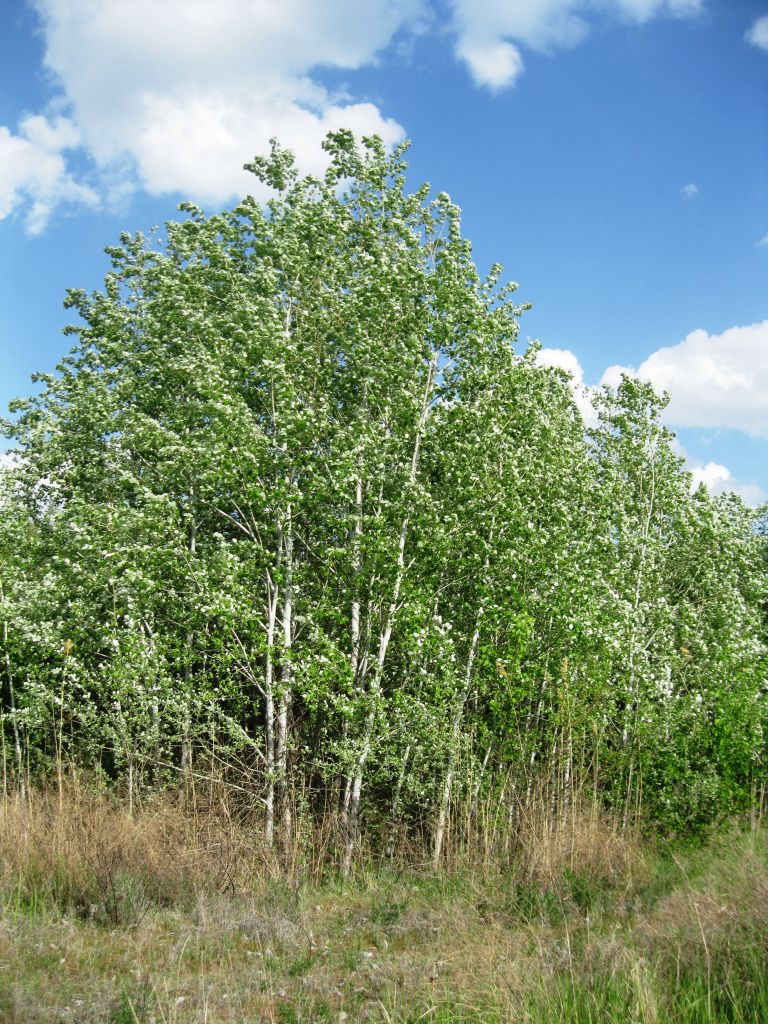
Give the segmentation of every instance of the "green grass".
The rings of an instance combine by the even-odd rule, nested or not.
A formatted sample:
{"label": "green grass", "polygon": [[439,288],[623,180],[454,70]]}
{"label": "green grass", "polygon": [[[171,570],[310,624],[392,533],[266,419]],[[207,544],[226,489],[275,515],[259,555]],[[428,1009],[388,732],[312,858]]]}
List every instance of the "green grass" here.
{"label": "green grass", "polygon": [[698,848],[655,846],[635,839],[616,862],[605,859],[606,844],[581,842],[578,855],[563,857],[547,848],[508,864],[443,873],[370,867],[346,881],[330,875],[318,883],[268,875],[260,868],[219,885],[219,841],[201,860],[182,844],[166,849],[167,827],[153,834],[151,822],[100,821],[80,815],[72,828],[48,823],[24,845],[17,820],[0,821],[0,1023],[8,1024],[226,1024],[380,1021],[502,1024],[765,1024],[768,1012],[768,833],[735,831]]}

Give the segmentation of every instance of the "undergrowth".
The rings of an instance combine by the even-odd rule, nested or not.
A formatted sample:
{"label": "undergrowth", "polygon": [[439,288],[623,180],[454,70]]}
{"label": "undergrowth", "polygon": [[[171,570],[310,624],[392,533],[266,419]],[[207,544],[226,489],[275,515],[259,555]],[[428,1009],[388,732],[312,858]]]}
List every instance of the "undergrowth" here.
{"label": "undergrowth", "polygon": [[417,859],[359,860],[353,876],[304,870],[290,851],[268,852],[253,821],[224,803],[190,810],[181,798],[165,797],[131,817],[116,803],[75,789],[0,805],[0,1022],[63,1022],[118,1024],[238,1024],[373,1020],[389,1022],[476,1022],[681,1024],[760,1023],[768,1019],[768,840],[761,827],[730,831],[705,846],[685,849],[643,839],[583,810],[553,826],[529,822],[507,860],[489,863],[468,847],[447,871],[433,872]]}

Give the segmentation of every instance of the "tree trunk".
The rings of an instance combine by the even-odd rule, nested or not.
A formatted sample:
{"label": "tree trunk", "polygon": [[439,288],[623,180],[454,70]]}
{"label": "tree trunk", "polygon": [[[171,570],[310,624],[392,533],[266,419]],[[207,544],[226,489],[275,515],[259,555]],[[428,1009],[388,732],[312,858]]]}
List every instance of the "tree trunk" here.
{"label": "tree trunk", "polygon": [[[23,800],[26,796],[22,744],[15,712],[16,708],[14,682],[8,646],[8,623],[4,619],[3,628],[4,660],[8,698],[8,708],[10,712],[14,751],[16,783],[19,794]],[[4,601],[4,593],[0,582],[0,600]]]}
{"label": "tree trunk", "polygon": [[451,800],[455,760],[464,708],[469,694],[472,671],[479,641],[481,623],[485,608],[481,603],[477,612],[474,630],[467,658],[464,681],[457,705],[454,711],[446,771],[443,782],[433,843],[432,867],[435,871],[439,867],[445,836]]}
{"label": "tree trunk", "polygon": [[[183,777],[191,783],[192,779],[193,761],[191,731],[191,716],[189,704],[189,697],[191,686],[191,667],[190,663],[193,643],[193,633],[189,631],[186,638],[187,658],[184,670],[184,692],[185,708],[183,714],[181,748],[181,766]],[[189,551],[191,560],[195,558],[196,550],[197,528],[195,504],[195,490],[193,485],[190,489],[190,495],[191,519],[189,535]]]}
{"label": "tree trunk", "polygon": [[394,854],[394,850],[401,794],[404,783],[412,746],[410,742],[406,747],[401,764],[399,773],[391,804],[390,825],[386,854],[387,858],[391,860]]}
{"label": "tree trunk", "polygon": [[267,573],[267,638],[264,673],[265,740],[266,756],[266,772],[267,790],[265,800],[266,813],[265,834],[267,845],[272,848],[274,841],[276,764],[275,759],[275,711],[274,688],[274,660],[273,656],[279,589],[272,581],[269,573]]}
{"label": "tree trunk", "polygon": [[288,771],[289,721],[294,682],[294,667],[292,657],[293,625],[293,582],[294,560],[292,509],[288,503],[282,534],[284,561],[284,575],[282,612],[283,646],[281,661],[281,690],[278,701],[276,750],[277,798],[279,806],[283,844],[287,850],[292,830],[292,810]]}
{"label": "tree trunk", "polygon": [[[384,664],[398,607],[400,593],[405,573],[405,552],[409,523],[409,514],[407,508],[402,521],[399,537],[395,580],[389,604],[380,635],[377,655],[372,672],[369,690],[371,706],[366,722],[363,737],[350,791],[346,846],[343,863],[343,875],[348,875],[357,838],[360,796],[362,791],[363,771],[373,745],[373,732],[378,704],[380,699]],[[416,481],[422,438],[429,414],[437,359],[437,354],[433,353],[428,368],[426,382],[416,429],[407,485],[409,490]]]}

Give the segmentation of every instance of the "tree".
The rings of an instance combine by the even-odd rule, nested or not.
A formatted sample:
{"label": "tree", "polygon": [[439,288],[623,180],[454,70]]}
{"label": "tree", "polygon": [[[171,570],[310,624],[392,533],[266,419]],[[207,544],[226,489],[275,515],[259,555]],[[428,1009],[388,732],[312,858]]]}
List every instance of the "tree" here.
{"label": "tree", "polygon": [[[505,823],[506,843],[521,805],[539,795],[553,816],[568,817],[579,787],[622,808],[626,820],[642,810],[643,778],[689,777],[700,755],[683,741],[686,723],[704,706],[717,722],[715,798],[700,802],[702,821],[755,781],[762,741],[765,620],[757,612],[766,573],[748,511],[696,495],[660,421],[662,402],[646,385],[630,380],[600,398],[600,425],[587,432],[563,372],[537,367],[534,348],[516,353],[520,307],[497,267],[481,279],[450,197],[406,189],[404,151],[342,131],[328,135],[329,169],[322,179],[301,176],[280,146],[248,166],[274,193],[266,207],[247,197],[233,209],[209,216],[189,203],[161,238],[123,235],[101,292],[70,291],[67,303],[79,313],[76,347],[6,427],[19,452],[0,507],[5,764],[13,779],[83,763],[123,786],[131,805],[173,773],[189,780],[213,753],[259,810],[266,841],[287,857],[301,822],[332,813],[340,825],[337,861],[348,872],[362,838],[390,850],[403,830],[429,834],[433,863],[441,863],[460,805],[470,830],[484,800]],[[738,675],[741,716],[727,704],[725,678]],[[728,655],[714,656],[717,635],[727,636]],[[696,631],[708,634],[706,655],[698,653]],[[648,803],[670,821],[669,804]]]}

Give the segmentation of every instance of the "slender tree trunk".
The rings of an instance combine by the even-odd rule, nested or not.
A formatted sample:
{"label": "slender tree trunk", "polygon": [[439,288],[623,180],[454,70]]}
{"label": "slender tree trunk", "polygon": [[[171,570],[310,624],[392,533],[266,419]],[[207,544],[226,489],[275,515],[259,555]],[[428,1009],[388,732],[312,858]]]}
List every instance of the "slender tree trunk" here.
{"label": "slender tree trunk", "polygon": [[567,820],[571,811],[572,799],[573,765],[573,732],[571,708],[570,677],[569,660],[567,656],[563,660],[561,671],[561,677],[563,685],[563,696],[566,706],[566,714],[562,729],[562,744],[564,756],[562,808],[562,815],[563,821]]}
{"label": "slender tree trunk", "polygon": [[[400,593],[405,573],[405,550],[409,525],[409,513],[406,509],[399,534],[395,581],[379,639],[378,653],[370,677],[369,695],[371,706],[367,718],[350,791],[346,846],[343,863],[343,875],[348,875],[357,838],[360,800],[364,769],[373,745],[373,732],[380,698],[384,665],[398,607]],[[428,367],[426,382],[416,429],[407,485],[409,492],[416,480],[422,440],[429,414],[437,360],[437,354],[433,353]]]}
{"label": "slender tree trunk", "polygon": [[288,503],[282,534],[284,561],[284,574],[282,612],[283,644],[281,660],[281,688],[278,702],[277,717],[276,762],[278,787],[277,792],[283,841],[286,848],[292,832],[292,812],[288,770],[289,730],[290,707],[292,702],[294,681],[294,668],[292,656],[293,630],[293,596],[294,548],[292,506]]}
{"label": "slender tree trunk", "polygon": [[550,788],[549,795],[548,819],[550,832],[554,832],[557,810],[557,800],[559,779],[558,762],[559,742],[560,736],[556,731],[555,736],[555,742],[551,754],[549,776],[548,783]]}
{"label": "slender tree trunk", "polygon": [[531,743],[526,784],[526,810],[530,809],[534,780],[534,772],[537,754],[537,744],[540,740],[540,726],[547,687],[547,677],[545,673],[542,679],[539,695],[536,705],[536,711],[534,725],[531,734]]}
{"label": "slender tree trunk", "polygon": [[470,818],[475,819],[478,811],[479,797],[486,772],[493,748],[493,738],[491,738],[485,753],[474,789],[470,810]]}
{"label": "slender tree trunk", "polygon": [[[15,765],[16,783],[21,799],[25,799],[26,794],[22,745],[16,715],[15,688],[8,644],[8,622],[4,619],[3,629],[4,663],[8,697],[8,704],[11,720],[11,729],[13,740]],[[0,601],[4,601],[4,595],[1,582],[0,585]]]}
{"label": "slender tree trunk", "polygon": [[353,684],[357,683],[360,661],[360,644],[361,634],[360,613],[361,609],[359,587],[361,568],[361,541],[363,529],[363,491],[362,480],[358,474],[355,484],[355,513],[352,542],[353,596],[351,611],[351,649],[350,653]]}
{"label": "slender tree trunk", "polygon": [[[361,541],[363,529],[363,487],[361,477],[358,473],[355,483],[355,509],[352,542],[353,594],[350,621],[350,664],[353,688],[357,689],[360,683],[361,671],[361,604],[360,599],[361,549]],[[352,786],[352,776],[346,775],[339,780],[339,808],[343,828],[348,826],[348,815]],[[342,728],[342,742],[346,741],[348,733],[348,723],[345,719]]]}
{"label": "slender tree trunk", "polygon": [[264,677],[265,733],[266,771],[267,790],[265,799],[266,813],[265,836],[268,845],[271,849],[274,842],[276,766],[275,755],[275,709],[274,686],[274,647],[279,589],[272,581],[269,572],[266,580],[267,592],[267,629]]}
{"label": "slender tree trunk", "polygon": [[128,814],[129,818],[133,818],[134,802],[134,760],[132,752],[128,759],[128,778],[127,782],[128,786]]}
{"label": "slender tree trunk", "polygon": [[393,795],[391,807],[390,824],[386,855],[388,859],[393,859],[395,843],[401,795],[413,744],[409,743],[406,747],[401,764],[395,789]]}
{"label": "slender tree trunk", "polygon": [[[184,706],[182,726],[181,761],[181,767],[183,775],[191,784],[193,766],[191,713],[189,704],[191,685],[191,659],[194,635],[190,629],[186,637],[187,657],[184,672]],[[190,490],[191,519],[188,544],[190,559],[194,560],[196,552],[197,527],[195,501],[195,489],[193,484]]]}
{"label": "slender tree trunk", "polygon": [[655,466],[651,462],[651,489],[641,535],[641,544],[631,616],[631,620],[629,640],[629,677],[627,705],[625,709],[622,736],[622,746],[626,748],[629,740],[629,729],[630,719],[635,712],[637,703],[636,682],[636,639],[638,624],[638,617],[650,535],[650,527],[655,509]]}
{"label": "slender tree trunk", "polygon": [[2,756],[2,775],[3,803],[5,807],[7,801],[8,793],[8,766],[6,746],[5,721],[5,716],[2,702],[0,702],[0,749]]}
{"label": "slender tree trunk", "polygon": [[442,853],[451,800],[455,761],[464,709],[469,694],[472,672],[479,641],[481,623],[485,608],[481,603],[477,612],[474,630],[468,654],[463,685],[453,717],[446,770],[443,782],[433,843],[432,865],[434,870],[438,869]]}

